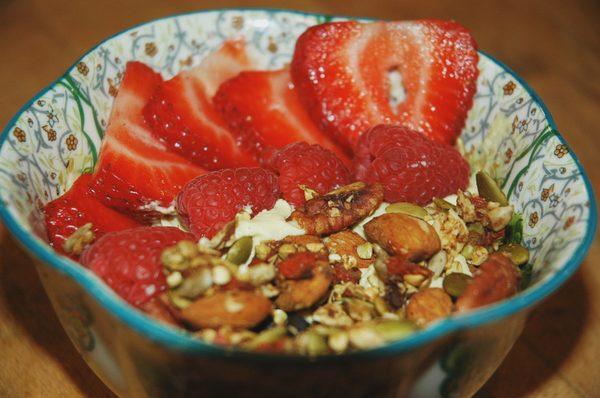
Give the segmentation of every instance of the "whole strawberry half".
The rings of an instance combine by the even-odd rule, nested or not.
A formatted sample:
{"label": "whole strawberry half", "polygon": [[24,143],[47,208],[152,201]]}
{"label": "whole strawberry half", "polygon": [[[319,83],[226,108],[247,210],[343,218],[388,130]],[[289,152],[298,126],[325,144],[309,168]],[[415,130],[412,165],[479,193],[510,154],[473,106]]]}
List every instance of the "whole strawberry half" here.
{"label": "whole strawberry half", "polygon": [[50,244],[60,253],[64,253],[63,245],[66,239],[70,236],[79,228],[85,224],[92,223],[92,229],[96,239],[109,232],[132,228],[140,226],[138,222],[106,206],[98,200],[90,193],[88,185],[92,178],[91,174],[82,174],[74,183],[70,189],[61,196],[48,203],[44,207],[45,224]]}
{"label": "whole strawberry half", "polygon": [[166,248],[186,239],[195,239],[192,235],[174,227],[160,227],[141,227],[105,234],[83,252],[81,258],[82,264],[91,270],[104,280],[116,293],[131,304],[139,307],[166,289],[166,282],[160,258],[162,251]]}
{"label": "whole strawberry half", "polygon": [[[439,142],[453,143],[461,131],[476,88],[478,58],[475,41],[467,30],[456,22],[432,20],[362,23],[353,21],[328,23],[311,27],[301,35],[297,41],[291,67],[292,79],[298,90],[301,99],[317,124],[348,148],[353,148],[361,134],[376,124],[400,124],[422,133]],[[397,94],[391,89],[395,85],[403,87]]]}
{"label": "whole strawberry half", "polygon": [[272,208],[279,196],[278,178],[271,170],[255,167],[257,168],[233,168],[214,171],[201,176],[189,182],[182,190],[177,199],[177,210],[182,221],[197,238],[205,236],[210,238],[228,222],[233,220],[236,214],[247,206],[252,207],[252,213],[255,214],[263,210]]}
{"label": "whole strawberry half", "polygon": [[367,182],[380,182],[384,188],[384,197],[386,201],[391,202],[403,201],[424,205],[428,203],[435,197],[443,197],[455,193],[459,189],[465,189],[469,183],[470,169],[469,165],[456,149],[449,145],[430,140],[420,133],[401,126],[381,125],[374,127],[364,135],[360,139],[355,158],[356,170],[356,177]]}
{"label": "whole strawberry half", "polygon": [[227,41],[221,48],[207,56],[200,65],[190,70],[183,71],[173,78],[160,84],[143,111],[145,119],[151,127],[153,134],[168,148],[206,169],[213,170],[225,167],[250,166],[259,164],[252,151],[238,144],[229,130],[227,125],[213,105],[212,98],[218,87],[222,82],[236,75],[244,69],[251,68],[252,64],[247,56],[244,43],[237,41]]}
{"label": "whole strawberry half", "polygon": [[272,71],[245,71],[223,83],[219,88],[213,99],[214,104],[228,124],[238,143],[245,148],[250,148],[256,152],[257,156],[267,158],[273,150],[295,142],[304,141],[310,144],[319,144],[335,153],[345,164],[350,164],[348,156],[328,135],[318,129],[301,103],[296,90],[291,80],[289,68]]}
{"label": "whole strawberry half", "polygon": [[205,170],[195,165],[183,157],[168,151],[167,147],[152,135],[142,116],[142,108],[162,80],[159,74],[140,62],[128,62],[112,111],[93,176],[90,182],[90,188],[95,197],[105,204],[118,210],[144,220],[160,217],[161,213],[155,210],[156,206],[168,208],[185,183],[194,177],[203,174]]}
{"label": "whole strawberry half", "polygon": [[310,145],[304,142],[298,142],[286,146],[275,153],[270,161],[270,165],[279,174],[279,186],[284,198],[297,207],[305,203],[305,189],[308,188],[322,195],[332,190],[351,182],[351,173],[339,158],[332,152],[316,144]]}

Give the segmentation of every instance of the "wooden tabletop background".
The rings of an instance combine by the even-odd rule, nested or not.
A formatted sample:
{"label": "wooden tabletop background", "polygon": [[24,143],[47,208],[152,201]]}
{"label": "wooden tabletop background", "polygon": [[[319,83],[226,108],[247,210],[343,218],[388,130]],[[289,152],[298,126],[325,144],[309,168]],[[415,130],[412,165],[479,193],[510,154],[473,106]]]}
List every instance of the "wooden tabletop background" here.
{"label": "wooden tabletop background", "polygon": [[[470,28],[482,49],[502,60],[528,81],[539,94],[553,114],[560,130],[583,163],[597,192],[600,188],[600,24],[600,2],[596,0],[563,1],[559,0],[457,1],[422,1],[380,0],[226,1],[137,0],[133,1],[0,0],[0,126],[4,126],[25,102],[60,74],[89,48],[109,35],[135,24],[171,14],[214,7],[260,6],[298,9],[307,11],[391,19],[436,18],[454,19]],[[522,336],[497,372],[479,393],[477,397],[600,397],[600,246],[597,239],[581,268],[565,286],[535,310]],[[96,378],[76,352],[59,324],[28,257],[0,225],[0,397],[113,397],[112,393]]]}

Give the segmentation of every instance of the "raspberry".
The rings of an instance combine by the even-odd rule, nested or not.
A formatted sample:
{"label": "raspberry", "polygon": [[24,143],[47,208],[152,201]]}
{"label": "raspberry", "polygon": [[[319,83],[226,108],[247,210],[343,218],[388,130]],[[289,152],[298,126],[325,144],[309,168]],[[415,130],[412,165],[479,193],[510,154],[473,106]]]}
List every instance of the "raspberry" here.
{"label": "raspberry", "polygon": [[279,195],[277,176],[272,172],[266,169],[258,168],[234,168],[218,170],[198,177],[186,184],[177,198],[177,210],[183,222],[195,236],[199,238],[205,236],[210,238],[246,206],[250,205],[254,214],[266,209],[272,208]]}
{"label": "raspberry", "polygon": [[81,257],[81,263],[99,276],[120,296],[131,304],[139,307],[166,289],[166,283],[160,259],[161,253],[165,248],[185,239],[193,239],[192,235],[174,227],[139,227],[131,229],[107,233],[101,237],[84,251]]}
{"label": "raspberry", "polygon": [[384,197],[386,201],[391,202],[403,201],[424,205],[428,203],[435,197],[443,197],[454,193],[459,189],[465,189],[468,184],[470,169],[468,164],[456,149],[448,145],[429,140],[420,133],[398,126],[389,126],[381,125],[375,127],[362,137],[360,142],[361,146],[355,156],[357,178],[370,182],[380,182],[384,188]]}
{"label": "raspberry", "polygon": [[288,145],[275,153],[271,161],[271,165],[279,173],[279,185],[284,198],[297,207],[305,203],[305,194],[301,185],[313,190],[322,195],[341,186],[348,184],[351,180],[350,172],[338,157],[332,152],[316,144],[310,145],[304,142],[299,142]]}

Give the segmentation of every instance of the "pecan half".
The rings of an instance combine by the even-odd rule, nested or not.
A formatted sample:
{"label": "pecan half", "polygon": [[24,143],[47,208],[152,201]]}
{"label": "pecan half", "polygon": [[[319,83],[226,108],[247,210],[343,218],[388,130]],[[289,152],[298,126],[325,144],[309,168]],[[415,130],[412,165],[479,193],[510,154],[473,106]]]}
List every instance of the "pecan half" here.
{"label": "pecan half", "polygon": [[434,228],[426,222],[420,219],[400,213],[389,213],[377,217],[368,222],[364,227],[365,233],[369,240],[378,244],[391,254],[405,256],[408,260],[417,262],[427,259],[439,251],[441,247],[441,243],[438,235]]}
{"label": "pecan half", "polygon": [[320,235],[327,235],[341,230],[355,224],[375,211],[383,201],[383,187],[379,184],[368,185],[362,182],[356,182],[330,192],[325,195],[307,201],[302,208],[294,211],[290,216],[290,220],[294,221],[309,234]]}
{"label": "pecan half", "polygon": [[492,253],[484,263],[475,272],[472,279],[456,303],[457,312],[464,311],[488,305],[516,294],[519,286],[519,273],[516,267],[509,257],[501,253]]}
{"label": "pecan half", "polygon": [[249,328],[258,324],[270,314],[272,308],[271,301],[262,295],[252,291],[236,290],[215,292],[215,294],[197,299],[181,311],[181,318],[188,324],[194,328],[216,328],[224,326],[228,326],[236,328]]}
{"label": "pecan half", "polygon": [[422,327],[438,319],[448,316],[452,310],[452,302],[451,298],[443,289],[437,288],[428,288],[414,294],[409,301],[406,310],[406,317],[417,325]]}
{"label": "pecan half", "polygon": [[277,307],[285,311],[295,311],[311,307],[326,295],[329,289],[332,279],[331,273],[328,265],[322,264],[313,269],[312,275],[310,279],[291,280],[284,280],[280,282],[280,293],[275,303]]}
{"label": "pecan half", "polygon": [[350,230],[344,230],[331,235],[325,240],[325,244],[330,253],[340,256],[341,262],[350,267],[356,267],[365,268],[369,266],[374,262],[375,258],[373,251],[372,244],[363,239],[360,235]]}

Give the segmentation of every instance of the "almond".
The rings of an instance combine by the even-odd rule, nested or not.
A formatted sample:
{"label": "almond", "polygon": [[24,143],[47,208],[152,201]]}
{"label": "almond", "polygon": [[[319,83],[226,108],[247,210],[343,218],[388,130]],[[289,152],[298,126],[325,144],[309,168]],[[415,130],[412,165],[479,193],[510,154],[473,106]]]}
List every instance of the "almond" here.
{"label": "almond", "polygon": [[365,233],[369,240],[380,245],[389,253],[393,255],[400,255],[406,257],[408,260],[416,262],[428,259],[440,250],[441,244],[439,237],[435,229],[426,222],[420,219],[400,213],[389,213],[377,217],[368,222],[364,227]]}
{"label": "almond", "polygon": [[492,253],[482,265],[475,272],[472,279],[456,302],[456,307],[458,311],[464,311],[491,304],[516,294],[519,286],[519,272],[514,264],[507,255],[500,253]]}
{"label": "almond", "polygon": [[357,266],[361,268],[365,268],[369,266],[373,263],[375,258],[372,252],[372,247],[370,243],[365,240],[358,234],[350,230],[344,230],[331,235],[326,239],[325,244],[330,253],[339,255],[342,261],[348,265]]}
{"label": "almond", "polygon": [[328,292],[332,279],[329,269],[324,265],[314,269],[311,279],[289,280],[283,280],[280,284],[280,293],[275,303],[277,307],[285,311],[295,311],[311,307],[316,303]]}
{"label": "almond", "polygon": [[379,184],[368,185],[362,182],[356,182],[330,192],[325,195],[308,200],[302,208],[294,211],[289,219],[294,221],[309,234],[318,235],[325,235],[340,231],[355,224],[375,211],[383,201],[383,187]]}
{"label": "almond", "polygon": [[446,317],[452,312],[452,302],[451,298],[443,289],[437,288],[428,288],[414,294],[409,301],[406,310],[406,315],[407,319],[412,321],[419,326],[422,327],[438,319]]}
{"label": "almond", "polygon": [[199,298],[181,311],[181,318],[195,329],[206,328],[216,328],[224,326],[229,326],[235,328],[250,328],[258,324],[270,314],[272,306],[270,300],[260,294],[250,291],[220,291],[210,296]]}

